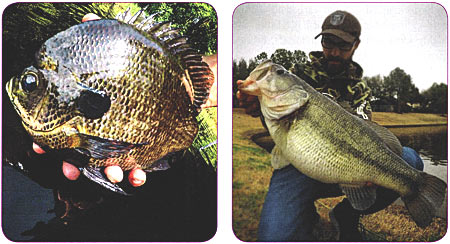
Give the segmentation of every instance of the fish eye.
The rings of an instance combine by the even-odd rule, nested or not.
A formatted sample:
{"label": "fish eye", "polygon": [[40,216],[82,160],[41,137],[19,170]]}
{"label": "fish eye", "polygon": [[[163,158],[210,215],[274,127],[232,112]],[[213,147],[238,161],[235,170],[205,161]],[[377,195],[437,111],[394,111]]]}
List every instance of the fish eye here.
{"label": "fish eye", "polygon": [[37,88],[39,79],[37,75],[37,74],[29,72],[28,72],[21,77],[21,83],[22,89],[26,91],[27,92],[31,92],[35,90]]}
{"label": "fish eye", "polygon": [[282,69],[279,69],[276,71],[278,75],[281,75],[285,73],[286,72]]}

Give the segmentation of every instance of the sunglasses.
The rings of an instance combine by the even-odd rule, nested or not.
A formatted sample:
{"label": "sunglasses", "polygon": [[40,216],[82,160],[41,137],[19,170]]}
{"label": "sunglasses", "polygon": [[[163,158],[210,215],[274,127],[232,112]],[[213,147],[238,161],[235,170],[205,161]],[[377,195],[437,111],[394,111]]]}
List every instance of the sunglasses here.
{"label": "sunglasses", "polygon": [[338,41],[323,37],[321,43],[323,48],[330,49],[338,48],[342,51],[350,51],[353,47],[356,42],[350,43],[342,41]]}

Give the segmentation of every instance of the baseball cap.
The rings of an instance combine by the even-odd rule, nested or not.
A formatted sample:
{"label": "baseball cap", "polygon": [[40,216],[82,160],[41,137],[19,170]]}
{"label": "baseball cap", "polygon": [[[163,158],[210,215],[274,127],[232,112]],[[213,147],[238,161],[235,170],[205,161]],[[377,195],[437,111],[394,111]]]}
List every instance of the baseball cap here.
{"label": "baseball cap", "polygon": [[361,26],[359,22],[356,17],[349,13],[345,11],[338,10],[332,13],[328,16],[326,18],[322,25],[322,32],[315,37],[315,39],[321,35],[326,34],[331,34],[336,36],[347,42],[352,43],[360,37],[361,31]]}

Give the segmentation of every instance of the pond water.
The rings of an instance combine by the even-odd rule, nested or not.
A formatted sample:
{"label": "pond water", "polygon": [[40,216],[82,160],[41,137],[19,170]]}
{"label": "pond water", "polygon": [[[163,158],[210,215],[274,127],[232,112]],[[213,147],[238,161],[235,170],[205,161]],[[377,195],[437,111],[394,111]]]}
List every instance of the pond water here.
{"label": "pond water", "polygon": [[[402,145],[410,147],[416,150],[420,155],[424,163],[424,171],[440,178],[446,182],[448,182],[448,171],[447,167],[448,163],[448,135],[447,126],[431,126],[429,127],[396,128],[389,128],[393,133],[397,135]],[[447,214],[447,199],[438,213],[438,216],[446,218]],[[395,203],[401,204],[403,203],[399,200]]]}
{"label": "pond water", "polygon": [[436,126],[434,127],[424,127],[402,128],[389,128],[395,134],[396,134],[403,146],[407,146],[416,150],[420,155],[425,165],[425,171],[434,174],[447,182],[448,145],[448,137],[447,126]]}

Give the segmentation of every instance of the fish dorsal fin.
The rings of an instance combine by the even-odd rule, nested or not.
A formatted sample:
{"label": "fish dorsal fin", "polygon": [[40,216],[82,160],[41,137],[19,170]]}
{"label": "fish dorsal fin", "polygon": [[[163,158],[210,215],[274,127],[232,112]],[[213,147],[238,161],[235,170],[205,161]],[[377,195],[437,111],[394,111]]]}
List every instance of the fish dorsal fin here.
{"label": "fish dorsal fin", "polygon": [[187,79],[182,81],[198,113],[201,109],[201,106],[208,100],[211,87],[214,82],[214,75],[207,63],[203,61],[202,56],[199,52],[193,49],[188,43],[188,38],[181,35],[179,29],[172,28],[170,22],[157,22],[153,19],[158,13],[146,17],[140,18],[144,13],[145,7],[132,16],[129,10],[116,16],[117,20],[132,25],[139,30],[148,34],[158,41],[174,56],[178,56],[187,74]]}

